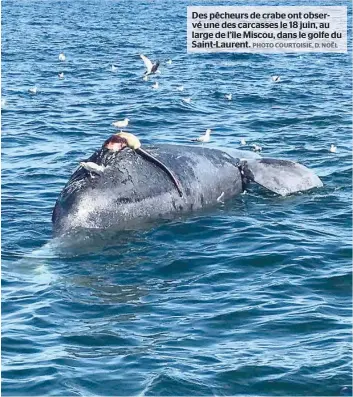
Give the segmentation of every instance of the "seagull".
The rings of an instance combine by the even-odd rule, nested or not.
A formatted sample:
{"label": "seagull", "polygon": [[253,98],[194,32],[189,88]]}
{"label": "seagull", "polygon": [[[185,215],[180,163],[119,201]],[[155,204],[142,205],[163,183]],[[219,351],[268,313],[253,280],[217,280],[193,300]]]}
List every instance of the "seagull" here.
{"label": "seagull", "polygon": [[182,92],[184,90],[184,86],[182,85],[177,87],[176,86],[176,90]]}
{"label": "seagull", "polygon": [[225,97],[227,99],[230,101],[232,100],[232,94],[230,93],[231,94],[226,94]]}
{"label": "seagull", "polygon": [[192,141],[195,141],[205,143],[210,141],[210,139],[211,129],[207,129],[204,135],[201,136],[195,139],[192,139]]}
{"label": "seagull", "polygon": [[113,64],[111,66],[111,70],[112,72],[116,72],[117,71],[117,67]]}
{"label": "seagull", "polygon": [[66,57],[64,53],[60,53],[58,59],[63,62],[66,60]]}
{"label": "seagull", "polygon": [[93,162],[80,162],[80,166],[81,166],[88,171],[94,173],[99,174],[103,173],[106,167],[103,165],[99,165]]}
{"label": "seagull", "polygon": [[152,86],[153,89],[158,89],[159,88],[159,84],[157,80]]}
{"label": "seagull", "polygon": [[1,98],[1,108],[4,108],[6,105],[6,99],[5,98]]}
{"label": "seagull", "polygon": [[242,137],[240,141],[241,145],[246,145],[247,143],[245,139],[243,138]]}
{"label": "seagull", "polygon": [[126,118],[123,120],[117,121],[112,123],[112,127],[113,126],[117,128],[120,128],[122,132],[122,128],[127,127],[128,124],[130,120],[128,119],[130,118]]}
{"label": "seagull", "polygon": [[147,57],[142,54],[140,56],[144,63],[147,70],[146,71],[144,74],[147,75],[156,73],[160,63],[159,61],[156,61],[156,63],[152,64],[151,60],[147,58]]}
{"label": "seagull", "polygon": [[35,86],[28,89],[28,91],[29,93],[33,95],[37,94],[37,87]]}
{"label": "seagull", "polygon": [[280,76],[272,76],[271,78],[273,82],[279,82],[280,80]]}
{"label": "seagull", "polygon": [[64,79],[64,73],[62,72],[58,74],[59,79]]}
{"label": "seagull", "polygon": [[172,60],[170,59],[165,62],[170,65],[171,63],[172,65]]}
{"label": "seagull", "polygon": [[337,149],[337,147],[333,144],[331,144],[330,151],[332,153],[336,153]]}
{"label": "seagull", "polygon": [[188,98],[182,98],[183,101],[187,103],[190,103],[191,101],[191,97],[186,97]]}
{"label": "seagull", "polygon": [[253,147],[253,151],[258,152],[262,151],[262,147],[258,145],[254,144]]}

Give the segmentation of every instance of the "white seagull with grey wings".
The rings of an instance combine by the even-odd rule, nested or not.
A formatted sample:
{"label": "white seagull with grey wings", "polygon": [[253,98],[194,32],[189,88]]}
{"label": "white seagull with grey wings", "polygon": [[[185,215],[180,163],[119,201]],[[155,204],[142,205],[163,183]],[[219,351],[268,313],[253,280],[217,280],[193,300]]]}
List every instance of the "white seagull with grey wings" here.
{"label": "white seagull with grey wings", "polygon": [[146,68],[146,72],[143,74],[146,75],[152,74],[156,73],[160,63],[161,62],[157,61],[154,63],[150,62],[152,61],[142,54],[140,56],[144,63]]}
{"label": "white seagull with grey wings", "polygon": [[92,173],[100,174],[103,173],[106,167],[103,165],[99,165],[93,162],[80,162],[80,165],[88,171]]}
{"label": "white seagull with grey wings", "polygon": [[122,132],[122,128],[128,127],[127,126],[130,120],[129,118],[125,118],[124,120],[116,121],[112,123],[112,127],[113,126],[117,128],[120,128],[121,133]]}
{"label": "white seagull with grey wings", "polygon": [[211,129],[207,129],[204,135],[201,136],[195,139],[192,139],[192,141],[203,142],[201,143],[206,143],[210,141],[210,135],[212,131]]}

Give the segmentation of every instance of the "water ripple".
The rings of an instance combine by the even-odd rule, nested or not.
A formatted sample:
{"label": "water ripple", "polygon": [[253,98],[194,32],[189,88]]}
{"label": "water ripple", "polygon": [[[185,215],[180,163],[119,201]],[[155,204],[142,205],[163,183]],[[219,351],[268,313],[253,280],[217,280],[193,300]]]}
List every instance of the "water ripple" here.
{"label": "water ripple", "polygon": [[[185,54],[186,2],[152,3],[139,0],[131,13],[131,1],[81,2],[31,0],[19,3],[11,0],[3,3],[2,58],[2,94],[6,101],[2,109],[2,394],[7,395],[312,395],[351,395],[351,343],[352,271],[351,267],[352,113],[351,51],[347,54]],[[51,239],[51,211],[57,196],[74,169],[114,131],[111,122],[124,117],[131,118],[130,129],[146,143],[190,144],[190,138],[198,136],[207,128],[213,128],[211,147],[240,149],[240,138],[263,145],[263,156],[296,160],[314,169],[325,183],[321,190],[280,198],[253,185],[247,192],[215,208],[127,232],[81,231],[71,238]],[[144,82],[140,52],[161,61],[161,75]],[[280,84],[271,83],[271,74],[281,75]],[[63,50],[68,60],[60,64],[58,54]],[[38,95],[29,95],[28,88],[38,86]],[[329,152],[331,142],[338,146],[336,155]],[[161,87],[156,91],[150,87],[157,78]],[[233,93],[233,101],[223,99],[226,93]],[[117,73],[111,73],[111,64],[117,65]],[[175,89],[182,84],[185,88],[182,93]],[[62,70],[66,78],[57,79]],[[278,4],[269,0],[260,4]]]}

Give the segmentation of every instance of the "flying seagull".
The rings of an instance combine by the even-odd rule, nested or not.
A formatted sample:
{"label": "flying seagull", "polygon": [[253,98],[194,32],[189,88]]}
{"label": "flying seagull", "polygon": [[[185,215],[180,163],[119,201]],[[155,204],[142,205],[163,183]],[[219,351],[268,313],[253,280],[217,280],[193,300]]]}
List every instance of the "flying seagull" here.
{"label": "flying seagull", "polygon": [[146,71],[144,74],[147,75],[156,73],[160,63],[161,62],[157,61],[153,64],[150,59],[149,59],[145,56],[142,53],[140,56],[144,63],[147,70]]}

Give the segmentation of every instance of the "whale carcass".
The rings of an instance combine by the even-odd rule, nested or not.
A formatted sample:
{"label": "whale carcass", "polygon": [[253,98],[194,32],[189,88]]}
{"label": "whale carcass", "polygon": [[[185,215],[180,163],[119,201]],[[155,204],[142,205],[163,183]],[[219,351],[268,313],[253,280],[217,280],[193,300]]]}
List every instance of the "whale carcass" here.
{"label": "whale carcass", "polygon": [[[266,158],[247,158],[246,151],[238,151],[237,155],[225,151],[198,146],[188,146],[164,144],[145,146],[147,152],[159,161],[154,162],[138,154],[135,150],[123,146],[120,151],[109,150],[106,143],[87,160],[105,168],[103,173],[96,174],[81,166],[75,171],[57,199],[52,216],[54,232],[62,233],[81,228],[105,229],[109,228],[124,229],[148,220],[155,220],[169,215],[193,211],[216,204],[219,200],[225,201],[243,192],[249,182],[255,182],[274,192],[283,196],[289,194],[322,186],[321,180],[311,170],[300,164],[291,161]],[[157,163],[163,163],[180,185],[181,193],[171,178]]]}

